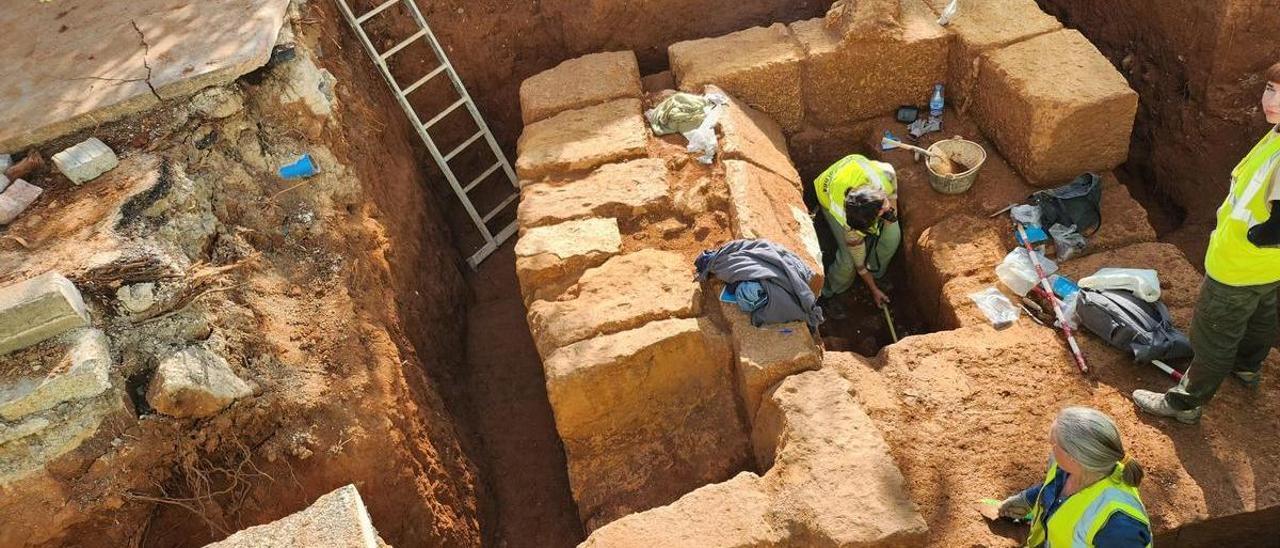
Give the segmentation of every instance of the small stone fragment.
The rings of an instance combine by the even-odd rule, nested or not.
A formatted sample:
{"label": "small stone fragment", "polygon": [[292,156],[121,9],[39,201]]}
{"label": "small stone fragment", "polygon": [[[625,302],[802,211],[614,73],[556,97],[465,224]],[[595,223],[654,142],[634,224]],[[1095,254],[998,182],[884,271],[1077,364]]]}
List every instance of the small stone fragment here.
{"label": "small stone fragment", "polygon": [[210,416],[227,407],[235,400],[252,394],[252,388],[234,373],[225,359],[204,347],[192,346],[161,360],[146,396],[149,404],[160,413],[179,418]]}
{"label": "small stone fragment", "polygon": [[2,174],[0,174],[0,194],[10,185],[10,179]]}
{"label": "small stone fragment", "polygon": [[52,160],[59,171],[77,185],[87,182],[116,167],[119,162],[115,153],[105,144],[94,136],[82,142],[53,155]]}
{"label": "small stone fragment", "polygon": [[0,194],[0,225],[6,225],[11,223],[32,204],[43,193],[43,189],[18,178],[6,186]]}
{"label": "small stone fragment", "polygon": [[155,304],[156,300],[154,283],[147,282],[119,287],[117,291],[117,297],[125,309],[131,313],[135,314],[140,313],[145,311]]}
{"label": "small stone fragment", "polygon": [[27,280],[0,288],[0,355],[36,344],[72,329],[89,325],[90,320],[80,293],[73,283],[56,272],[50,272]]}
{"label": "small stone fragment", "polygon": [[224,87],[210,87],[195,95],[191,101],[191,106],[194,112],[208,119],[221,119],[229,117],[243,109],[244,105],[242,96],[235,90]]}

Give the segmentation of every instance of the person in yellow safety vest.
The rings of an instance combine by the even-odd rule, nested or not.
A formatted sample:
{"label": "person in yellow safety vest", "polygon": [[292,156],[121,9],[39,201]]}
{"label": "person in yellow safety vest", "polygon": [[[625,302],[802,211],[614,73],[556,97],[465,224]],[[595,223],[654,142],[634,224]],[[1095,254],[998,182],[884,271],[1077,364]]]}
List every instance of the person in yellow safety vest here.
{"label": "person in yellow safety vest", "polygon": [[1152,547],[1150,521],[1137,489],[1144,475],[1142,466],[1125,453],[1118,429],[1110,417],[1095,409],[1084,407],[1068,407],[1060,412],[1050,429],[1052,454],[1044,481],[1009,497],[1001,503],[999,511],[1002,518],[1019,519],[1030,516],[1031,529],[1025,546],[1032,548],[1078,548],[1091,547],[1116,548]]}
{"label": "person in yellow safety vest", "polygon": [[853,285],[855,272],[866,284],[877,306],[884,306],[889,300],[876,281],[886,273],[890,262],[901,242],[901,231],[897,218],[896,172],[890,164],[869,160],[864,155],[848,155],[832,165],[815,180],[814,185],[820,208],[835,237],[838,247],[834,263],[828,267],[822,296],[828,299],[826,308],[830,316],[839,320],[844,315],[840,306],[829,299],[844,292]]}
{"label": "person in yellow safety vest", "polygon": [[1262,362],[1268,354],[1280,325],[1277,312],[1277,290],[1280,286],[1280,214],[1280,142],[1280,62],[1266,71],[1267,83],[1261,102],[1267,121],[1275,125],[1233,170],[1229,192],[1217,215],[1217,224],[1210,238],[1205,261],[1206,273],[1191,326],[1191,341],[1195,356],[1181,383],[1164,393],[1138,389],[1132,394],[1136,405],[1145,412],[1190,424],[1196,423],[1226,377],[1233,375],[1247,386],[1256,389],[1260,383]]}

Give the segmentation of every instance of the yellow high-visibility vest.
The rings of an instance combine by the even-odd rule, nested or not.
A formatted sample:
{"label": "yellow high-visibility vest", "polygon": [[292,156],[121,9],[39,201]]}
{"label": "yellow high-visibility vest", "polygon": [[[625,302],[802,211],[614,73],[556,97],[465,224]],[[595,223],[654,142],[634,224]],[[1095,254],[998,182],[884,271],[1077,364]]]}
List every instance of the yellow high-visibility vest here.
{"label": "yellow high-visibility vest", "polygon": [[1280,134],[1273,130],[1268,132],[1232,172],[1232,188],[1217,214],[1217,224],[1211,236],[1205,260],[1206,273],[1216,281],[1231,286],[1263,285],[1280,281],[1280,249],[1259,248],[1247,240],[1247,233],[1250,228],[1269,219],[1272,213],[1267,200],[1268,190],[1280,160],[1275,160],[1280,154]]}
{"label": "yellow high-visibility vest", "polygon": [[[849,229],[844,206],[846,194],[851,190],[872,184],[884,190],[886,194],[892,196],[897,191],[892,176],[862,155],[855,154],[844,157],[824,171],[814,182],[816,194],[819,202],[842,226]],[[878,231],[873,229],[873,233]]]}
{"label": "yellow high-visibility vest", "polygon": [[1054,479],[1058,470],[1057,463],[1051,461],[1040,495],[1034,503],[1032,510],[1032,527],[1025,546],[1032,548],[1082,548],[1095,546],[1093,540],[1098,532],[1115,513],[1122,512],[1149,527],[1149,520],[1137,489],[1122,482],[1124,464],[1117,464],[1113,473],[1072,495],[1049,517],[1047,530],[1042,517],[1048,506],[1043,499],[1047,487]]}

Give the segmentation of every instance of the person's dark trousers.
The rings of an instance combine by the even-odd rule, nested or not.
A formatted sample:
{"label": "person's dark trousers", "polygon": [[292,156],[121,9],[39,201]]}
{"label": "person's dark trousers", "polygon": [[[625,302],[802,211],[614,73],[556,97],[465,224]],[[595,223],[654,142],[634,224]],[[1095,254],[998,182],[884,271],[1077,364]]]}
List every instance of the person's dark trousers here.
{"label": "person's dark trousers", "polygon": [[1195,355],[1187,374],[1181,383],[1166,394],[1166,400],[1174,409],[1187,410],[1207,404],[1213,397],[1224,379],[1235,371],[1258,372],[1270,350],[1280,326],[1277,315],[1277,293],[1280,283],[1240,287],[1228,286],[1207,277],[1202,286],[1191,328],[1191,340]]}

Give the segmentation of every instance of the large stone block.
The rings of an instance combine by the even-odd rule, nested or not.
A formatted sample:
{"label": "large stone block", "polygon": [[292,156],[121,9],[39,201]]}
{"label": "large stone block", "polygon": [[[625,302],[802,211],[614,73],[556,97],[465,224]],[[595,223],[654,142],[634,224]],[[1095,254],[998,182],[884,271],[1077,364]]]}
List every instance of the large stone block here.
{"label": "large stone block", "polygon": [[93,398],[110,388],[109,376],[112,362],[107,336],[101,330],[87,328],[74,330],[48,343],[0,358],[0,419],[14,421],[34,413],[47,410],[68,401]]}
{"label": "large stone block", "polygon": [[738,160],[725,160],[725,177],[729,190],[731,230],[735,238],[766,239],[783,246],[805,261],[815,274],[809,285],[817,292],[822,286],[824,278],[823,262],[816,231],[799,189],[786,179],[750,163]]}
{"label": "large stone block", "polygon": [[56,272],[50,272],[27,280],[0,288],[0,355],[35,344],[75,328],[89,325],[90,319],[79,291],[74,284]]}
{"label": "large stone block", "polygon": [[[1055,18],[1043,12],[1034,0],[958,0],[958,13],[947,27],[955,36],[950,55],[950,82],[948,100],[957,105],[963,104],[977,82],[981,53],[1002,47],[1037,36],[1062,29],[1061,23]],[[935,13],[940,14],[952,0],[924,0]]]}
{"label": "large stone block", "polygon": [[714,84],[751,106],[771,116],[787,131],[795,131],[801,126],[804,114],[801,86],[801,66],[804,54],[785,25],[779,23],[768,27],[757,27],[718,37],[680,42],[669,46],[669,56],[673,72],[680,89],[694,93],[701,92],[707,84]]}
{"label": "large stone block", "polygon": [[802,371],[817,369],[821,366],[821,349],[817,346],[804,321],[753,327],[750,316],[734,304],[721,302],[721,311],[728,324],[735,357],[735,378],[738,390],[746,407],[746,415],[749,422],[753,421],[765,393],[784,378]]}
{"label": "large stone block", "polygon": [[1085,253],[1093,253],[1124,247],[1132,244],[1156,241],[1157,235],[1151,224],[1145,207],[1132,197],[1127,187],[1115,181],[1114,176],[1108,173],[1104,175],[1104,184],[1101,205],[1101,213],[1102,223],[1097,232],[1087,238],[1088,244]]}
{"label": "large stone block", "polygon": [[380,548],[386,546],[373,526],[366,508],[355,486],[349,484],[318,498],[311,506],[273,522],[244,529],[218,542],[206,545],[206,548],[296,548],[324,546],[350,548]]}
{"label": "large stone block", "polygon": [[252,395],[253,390],[246,382],[237,376],[223,357],[202,346],[191,346],[160,360],[146,395],[148,403],[160,413],[181,418],[210,416],[229,406],[234,400]]}
{"label": "large stone block", "polygon": [[[108,390],[92,398],[68,400],[50,409],[33,413],[13,423],[0,422],[0,488],[19,481],[65,458],[75,456],[78,449],[92,439],[107,439],[101,443],[109,443],[116,433],[103,427],[107,425],[125,426],[132,418],[121,390]],[[90,461],[82,461],[83,467],[88,465]]]}
{"label": "large stone block", "polygon": [[526,79],[520,86],[520,98],[523,122],[527,125],[567,110],[582,108],[621,98],[640,98],[642,91],[638,64],[634,53],[629,51],[590,54],[566,61],[553,68]]}
{"label": "large stone block", "polygon": [[974,101],[976,116],[985,133],[996,142],[1004,156],[1034,184],[1049,186],[1060,184],[1085,171],[1107,171],[1121,164],[1126,158],[1138,100],[1137,95],[1104,56],[1079,31],[1063,30],[1030,39],[983,55],[979,82],[975,89]]}
{"label": "large stone block", "polygon": [[521,180],[531,180],[554,174],[593,169],[604,164],[644,156],[650,132],[641,113],[641,103],[638,99],[626,98],[584,108],[562,112],[544,120],[526,126],[518,141],[518,156],[516,167]]}
{"label": "large stone block", "polygon": [[687,318],[697,316],[701,309],[701,286],[694,281],[693,264],[674,252],[646,249],[637,252],[615,256],[600,266],[588,271],[556,301],[536,301],[529,305],[528,321],[536,345],[544,359],[561,347],[593,337],[636,328],[653,321],[672,318]]}
{"label": "large stone block", "polygon": [[621,237],[616,219],[577,220],[549,226],[530,229],[521,235],[515,247],[516,270],[525,302],[542,299],[552,299],[561,294],[565,288],[575,282],[588,269],[596,267],[621,251]]}
{"label": "large stone block", "polygon": [[830,29],[822,18],[793,23],[790,28],[806,52],[803,90],[808,119],[820,125],[829,126],[852,122],[890,113],[901,104],[926,104],[935,84],[945,82],[951,35],[936,23],[936,18],[921,0],[903,0],[899,32],[868,33],[845,38]]}
{"label": "large stone block", "polygon": [[945,219],[922,233],[917,244],[912,265],[913,282],[919,298],[917,303],[926,317],[934,317],[938,314],[943,286],[952,279],[982,272],[991,272],[1001,261],[1008,251],[999,232],[978,218],[966,215],[957,215]]}
{"label": "large stone block", "polygon": [[719,120],[723,138],[720,143],[722,158],[748,161],[772,172],[793,183],[798,187],[803,186],[800,176],[791,160],[786,139],[780,126],[771,118],[729,95],[718,87],[708,85],[705,93],[721,93],[729,97],[729,102]]}
{"label": "large stone block", "polygon": [[582,341],[557,350],[545,359],[547,390],[559,433],[565,445],[571,486],[583,523],[592,530],[621,516],[666,504],[702,485],[727,479],[748,465],[749,455],[746,430],[740,419],[728,369],[730,354],[726,338],[706,319],[674,319],[656,321],[631,330]]}
{"label": "large stone block", "polygon": [[543,182],[523,184],[517,219],[522,230],[588,217],[614,217],[626,223],[648,214],[669,209],[671,201],[668,181],[669,171],[664,159],[647,158],[621,163],[604,165],[584,177],[565,181],[554,178]]}

